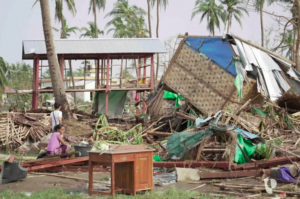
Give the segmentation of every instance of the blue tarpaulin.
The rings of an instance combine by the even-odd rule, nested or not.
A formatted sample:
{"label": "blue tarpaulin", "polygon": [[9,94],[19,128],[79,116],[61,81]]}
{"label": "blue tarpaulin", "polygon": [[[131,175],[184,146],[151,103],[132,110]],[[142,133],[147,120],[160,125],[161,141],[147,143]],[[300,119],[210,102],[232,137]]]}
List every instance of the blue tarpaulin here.
{"label": "blue tarpaulin", "polygon": [[[193,50],[195,52],[200,53],[200,52],[207,56],[224,69],[230,73],[235,76],[237,75],[233,62],[231,62],[232,58],[234,55],[227,41],[222,41],[221,38],[205,38],[203,42],[203,38],[187,38],[186,41],[187,42],[186,46]],[[198,50],[199,47],[202,42],[202,44],[200,48],[200,50]]]}

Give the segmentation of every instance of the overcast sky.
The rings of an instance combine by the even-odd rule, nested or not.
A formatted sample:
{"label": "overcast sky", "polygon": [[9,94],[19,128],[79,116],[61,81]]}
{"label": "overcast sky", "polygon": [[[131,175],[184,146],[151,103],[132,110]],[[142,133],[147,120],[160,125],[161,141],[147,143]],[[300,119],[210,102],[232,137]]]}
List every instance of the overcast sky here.
{"label": "overcast sky", "polygon": [[[42,25],[41,11],[39,2],[35,7],[31,8],[35,0],[0,0],[0,56],[4,58],[5,61],[12,63],[22,61],[22,40],[31,39],[44,39]],[[160,20],[160,27],[159,34],[162,41],[180,33],[183,34],[187,32],[191,35],[210,35],[206,29],[206,19],[200,25],[200,15],[196,17],[191,21],[191,13],[194,6],[195,0],[169,0],[169,5],[165,11],[161,9]],[[237,23],[233,22],[231,32],[244,38],[253,41],[260,41],[260,26],[259,15],[256,13],[250,13],[250,16],[245,16],[243,20],[243,29]],[[87,26],[87,21],[93,21],[93,16],[88,14],[89,0],[75,0],[77,10],[77,14],[74,18],[68,10],[64,11],[69,27],[75,26],[82,27]],[[98,12],[98,26],[102,31],[110,18],[104,18],[107,12],[111,11],[116,0],[107,0],[105,11]],[[147,12],[147,0],[129,0],[129,4],[134,4],[145,9]],[[156,9],[152,9],[152,28],[153,35],[155,35],[156,19]],[[52,21],[53,26],[60,27],[58,23],[54,21],[54,0],[50,0]],[[266,7],[266,10],[280,14],[284,14],[282,9],[277,6],[273,6],[271,7]],[[269,17],[265,15],[265,25],[268,26],[272,25]],[[223,35],[223,25],[221,31],[217,30],[216,35]],[[80,32],[76,35],[71,35],[71,38],[79,38]],[[59,38],[59,33],[55,33],[55,38]],[[111,37],[111,35],[105,35],[101,37]]]}

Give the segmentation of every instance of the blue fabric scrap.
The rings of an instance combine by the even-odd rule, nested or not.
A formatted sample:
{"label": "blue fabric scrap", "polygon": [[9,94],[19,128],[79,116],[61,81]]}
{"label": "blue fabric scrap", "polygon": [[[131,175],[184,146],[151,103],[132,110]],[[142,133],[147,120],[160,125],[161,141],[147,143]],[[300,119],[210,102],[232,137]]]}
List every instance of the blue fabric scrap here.
{"label": "blue fabric scrap", "polygon": [[258,137],[260,136],[251,133],[247,131],[237,128],[235,128],[234,131],[239,134],[241,134],[243,138],[250,139],[260,138]]}

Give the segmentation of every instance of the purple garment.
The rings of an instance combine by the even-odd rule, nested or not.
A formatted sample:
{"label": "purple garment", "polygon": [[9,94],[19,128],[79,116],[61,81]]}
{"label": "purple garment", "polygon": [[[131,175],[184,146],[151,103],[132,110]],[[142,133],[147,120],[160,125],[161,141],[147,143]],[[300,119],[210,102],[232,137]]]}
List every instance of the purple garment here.
{"label": "purple garment", "polygon": [[298,180],[292,176],[294,175],[292,175],[289,168],[287,167],[280,167],[278,171],[278,176],[279,180],[284,181],[290,182],[294,182]]}
{"label": "purple garment", "polygon": [[56,155],[60,153],[61,153],[60,147],[61,149],[61,144],[58,138],[59,138],[60,134],[59,132],[56,132],[52,134],[49,142],[47,148],[47,153],[49,152],[51,154]]}

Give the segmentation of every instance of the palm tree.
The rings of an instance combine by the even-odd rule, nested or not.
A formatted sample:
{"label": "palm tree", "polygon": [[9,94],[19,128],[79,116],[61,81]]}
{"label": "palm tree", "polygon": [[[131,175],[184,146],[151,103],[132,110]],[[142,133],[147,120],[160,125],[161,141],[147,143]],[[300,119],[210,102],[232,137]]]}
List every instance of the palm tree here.
{"label": "palm tree", "polygon": [[266,1],[268,1],[269,6],[270,5],[276,1],[283,1],[285,0],[248,0],[247,4],[249,4],[250,1],[252,7],[254,7],[255,11],[260,13],[260,17],[261,31],[261,46],[264,47],[264,28],[263,15],[263,11]]}
{"label": "palm tree", "polygon": [[8,70],[7,67],[8,64],[4,61],[2,57],[0,57],[0,93],[1,95],[5,87],[6,86],[8,85],[8,81],[7,80],[6,75],[5,75]]}
{"label": "palm tree", "polygon": [[102,35],[105,33],[99,29],[96,30],[93,22],[88,22],[89,27],[87,28],[85,27],[81,28],[81,31],[84,31],[84,33],[80,35],[80,39],[82,37],[97,38],[99,34],[100,35],[101,34]]}
{"label": "palm tree", "polygon": [[106,0],[90,0],[89,13],[90,13],[92,9],[93,10],[94,20],[94,34],[92,34],[96,37],[94,38],[98,38],[98,35],[96,31],[98,29],[97,26],[97,10],[98,8],[99,13],[101,9],[105,10]]}
{"label": "palm tree", "polygon": [[147,25],[146,25],[144,17],[137,17],[139,18],[135,19],[135,26],[132,26],[133,32],[135,33],[135,37],[140,38],[144,38],[149,37],[149,32],[147,28]]}
{"label": "palm tree", "polygon": [[[75,26],[76,27],[68,27],[67,21],[64,19],[64,28],[61,29],[61,38],[68,38],[71,34],[72,33],[76,34],[76,31],[80,31],[80,29],[79,28]],[[58,30],[59,29],[53,27],[53,30],[57,32],[60,31]],[[65,36],[63,35],[63,31],[65,31]]]}
{"label": "palm tree", "polygon": [[124,23],[122,19],[120,18],[118,18],[112,22],[111,26],[114,26],[112,27],[111,28],[107,30],[107,34],[110,34],[108,33],[113,32],[113,37],[116,38],[131,38],[133,37],[133,33],[132,32],[128,30],[128,26],[125,24]]}
{"label": "palm tree", "polygon": [[7,66],[6,77],[10,86],[11,87],[18,90],[24,90],[32,88],[32,81],[20,81],[20,79],[27,80],[32,80],[33,76],[32,70],[33,71],[32,67],[30,65],[23,62],[21,63],[11,64],[7,64]]}
{"label": "palm tree", "polygon": [[213,34],[213,37],[215,34],[215,27],[219,28],[220,30],[220,17],[224,23],[226,16],[224,12],[223,7],[222,5],[217,5],[215,2],[215,0],[207,0],[205,1],[201,0],[197,0],[194,7],[191,18],[192,19],[197,15],[202,13],[200,20],[201,23],[206,16],[207,20],[207,28],[209,31],[209,32]]}
{"label": "palm tree", "polygon": [[157,20],[156,35],[157,39],[159,36],[159,19],[160,21],[159,16],[159,11],[160,7],[163,7],[165,11],[168,4],[168,0],[151,0],[152,6],[154,6],[156,2],[157,8]]}
{"label": "palm tree", "polygon": [[66,94],[60,72],[59,63],[58,64],[57,54],[55,48],[53,36],[51,22],[50,10],[49,1],[47,0],[42,0],[40,2],[42,17],[45,42],[47,52],[47,56],[50,70],[52,86],[55,99],[55,101],[61,104],[62,106],[62,110],[64,119],[68,119],[73,116],[71,116],[71,112],[68,103]]}
{"label": "palm tree", "polygon": [[147,23],[146,25],[145,20],[143,17],[139,17],[135,19],[133,19],[133,21],[134,25],[130,24],[126,24],[119,18],[115,20],[114,20],[112,25],[113,27],[108,30],[107,33],[108,35],[110,32],[114,32],[113,37],[116,38],[145,38],[149,36],[148,34],[149,32],[147,28]]}
{"label": "palm tree", "polygon": [[[283,46],[279,47],[280,49],[281,47],[281,52],[282,54],[285,50],[286,52],[286,53],[285,57],[290,58],[288,59],[293,60],[294,52],[293,46],[294,44],[293,32],[292,30],[288,30],[285,34],[284,41],[283,42]],[[281,34],[282,38],[284,35],[282,34]]]}
{"label": "palm tree", "polygon": [[[81,30],[77,27],[71,27],[69,28],[66,20],[64,18],[64,28],[61,29],[61,38],[64,39],[68,38],[71,34],[72,33],[76,34],[76,31],[80,31]],[[73,89],[75,89],[75,82],[73,74],[72,61],[73,60],[69,60],[70,72],[70,74],[71,76]],[[76,92],[73,93],[74,99],[75,104],[76,102]],[[54,30],[58,32],[59,30],[57,28],[53,28]],[[64,34],[66,35],[63,35]]]}
{"label": "palm tree", "polygon": [[151,2],[150,1],[152,0],[147,0],[148,14],[148,22],[149,32],[150,38],[152,38],[152,34],[151,21]]}
{"label": "palm tree", "polygon": [[[163,7],[165,11],[168,4],[168,0],[151,0],[152,4],[152,6],[154,6],[156,2],[157,8],[157,20],[156,33],[156,37],[159,38],[159,11],[160,7]],[[157,63],[156,72],[155,81],[156,83],[158,78],[159,64],[159,54],[157,54]]]}
{"label": "palm tree", "polygon": [[232,17],[236,18],[235,19],[239,24],[242,28],[241,18],[243,17],[243,12],[244,12],[248,15],[249,15],[247,9],[240,4],[244,3],[240,0],[221,0],[221,3],[227,6],[227,33],[229,33],[229,30],[231,26],[232,22]]}
{"label": "palm tree", "polygon": [[[55,20],[61,23],[61,29],[62,31],[61,36],[62,34],[61,38],[66,38],[66,32],[64,22],[65,24],[65,18],[63,12],[63,5],[64,1],[66,2],[68,9],[73,15],[74,17],[76,13],[76,8],[74,0],[55,0]],[[38,2],[41,0],[36,0],[36,1],[33,6]]]}
{"label": "palm tree", "polygon": [[131,25],[135,25],[134,22],[134,20],[141,16],[145,16],[146,15],[146,11],[145,10],[141,8],[136,6],[137,5],[130,6],[128,0],[117,0],[119,1],[115,3],[114,6],[113,10],[108,13],[105,17],[113,17],[113,19],[106,24],[106,27],[108,27],[112,24],[117,20],[122,19],[123,22],[126,22],[126,25],[130,24]]}
{"label": "palm tree", "polygon": [[113,26],[113,27],[108,30],[107,33],[114,31],[114,37],[126,38],[139,37],[148,37],[148,32],[145,21],[144,17],[146,14],[145,10],[141,8],[134,5],[133,6],[129,5],[128,0],[118,0],[118,2],[114,4],[114,6],[113,10],[106,15],[106,17],[112,16],[114,18],[106,24],[106,28]]}

